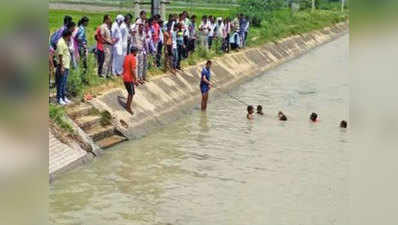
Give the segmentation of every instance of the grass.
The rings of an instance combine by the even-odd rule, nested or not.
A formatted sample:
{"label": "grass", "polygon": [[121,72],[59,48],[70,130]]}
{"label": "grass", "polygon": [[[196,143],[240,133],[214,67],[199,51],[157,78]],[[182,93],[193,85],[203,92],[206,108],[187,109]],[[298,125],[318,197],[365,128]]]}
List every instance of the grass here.
{"label": "grass", "polygon": [[63,107],[51,105],[49,107],[49,115],[51,120],[54,121],[57,126],[64,131],[70,134],[73,134],[74,132],[72,127],[65,119],[65,112]]}
{"label": "grass", "polygon": [[[316,30],[348,19],[348,11],[342,13],[336,7],[336,10],[317,10],[311,14],[309,9],[292,13],[288,8],[272,12],[268,19],[262,22],[261,27],[251,27],[248,36],[247,46],[252,47],[261,45],[267,42],[272,41],[289,36]],[[89,68],[86,76],[84,78],[78,70],[71,72],[68,82],[69,91],[73,96],[81,98],[87,93],[92,93],[96,94],[103,90],[107,90],[113,87],[117,87],[122,85],[121,79],[109,80],[105,80],[96,76],[96,65],[94,56],[90,53],[88,61]],[[74,21],[78,21],[83,16],[87,16],[91,19],[87,30],[87,37],[90,45],[95,45],[94,34],[97,27],[102,23],[103,15],[108,14],[115,18],[118,13],[126,14],[128,11],[110,12],[87,12],[63,10],[49,10],[49,32],[52,33],[61,26],[64,15],[68,15],[72,16]],[[182,66],[187,66],[194,65],[203,60],[223,55],[221,51],[214,47],[222,45],[214,43],[213,48],[210,52],[199,49],[187,59],[182,61]],[[195,9],[193,13],[199,18],[203,15],[213,15],[217,17],[232,17],[237,13],[232,9],[228,10],[206,9]],[[157,68],[149,66],[148,78],[164,73]],[[177,13],[172,10],[167,13]],[[84,79],[88,84],[83,83]],[[180,12],[185,9],[179,9]]]}

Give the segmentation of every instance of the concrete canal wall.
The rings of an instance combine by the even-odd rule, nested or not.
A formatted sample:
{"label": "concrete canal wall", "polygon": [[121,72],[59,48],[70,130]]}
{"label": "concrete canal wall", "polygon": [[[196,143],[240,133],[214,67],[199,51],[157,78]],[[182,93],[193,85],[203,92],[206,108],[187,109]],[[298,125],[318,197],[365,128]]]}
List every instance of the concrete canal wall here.
{"label": "concrete canal wall", "polygon": [[[152,79],[144,85],[136,88],[136,95],[134,96],[133,107],[135,114],[131,115],[120,105],[119,101],[125,101],[126,93],[125,88],[118,88],[109,90],[91,101],[90,104],[101,111],[109,111],[113,118],[113,124],[117,130],[130,139],[138,138],[148,134],[153,129],[176,120],[183,114],[191,110],[193,106],[199,106],[201,96],[199,88],[200,72],[203,67],[205,62],[203,62],[197,65],[186,68],[175,76],[168,74],[161,75]],[[211,80],[215,84],[217,88],[211,90],[210,99],[219,94],[219,90],[226,91],[274,67],[299,56],[314,48],[340,37],[348,32],[348,23],[341,23],[324,29],[282,39],[276,42],[268,43],[260,47],[246,49],[235,53],[227,54],[219,58],[213,59],[212,74]]]}

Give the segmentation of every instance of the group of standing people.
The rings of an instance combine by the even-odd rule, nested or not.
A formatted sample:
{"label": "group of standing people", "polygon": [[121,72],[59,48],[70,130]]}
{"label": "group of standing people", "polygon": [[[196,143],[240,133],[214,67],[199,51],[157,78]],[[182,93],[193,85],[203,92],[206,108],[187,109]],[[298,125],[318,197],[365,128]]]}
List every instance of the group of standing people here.
{"label": "group of standing people", "polygon": [[[161,67],[163,58],[164,71],[176,74],[177,70],[182,70],[181,61],[194,52],[199,44],[202,49],[209,50],[214,46],[225,52],[244,47],[246,43],[249,26],[249,19],[241,14],[232,20],[228,18],[217,18],[213,16],[203,16],[198,26],[195,15],[189,16],[186,10],[180,14],[170,14],[167,21],[162,21],[160,15],[155,15],[148,19],[146,11],[141,11],[138,18],[134,21],[131,14],[116,16],[114,22],[110,15],[104,15],[102,24],[97,27],[94,36],[97,45],[93,48],[97,61],[98,75],[104,78],[122,76],[124,72],[124,63],[127,55],[132,54],[132,48],[136,49],[135,56],[135,75],[137,76],[136,85],[141,85],[145,83],[149,62],[153,62],[151,66]],[[87,60],[89,49],[86,29],[89,23],[89,18],[85,16],[76,24],[70,16],[64,16],[64,25],[50,36],[49,61],[50,71],[55,71],[55,81],[57,89],[57,100],[60,105],[68,104],[69,100],[65,96],[67,77],[71,68],[82,68],[82,81],[86,82],[85,75],[87,71]],[[220,46],[213,44],[221,42]]]}

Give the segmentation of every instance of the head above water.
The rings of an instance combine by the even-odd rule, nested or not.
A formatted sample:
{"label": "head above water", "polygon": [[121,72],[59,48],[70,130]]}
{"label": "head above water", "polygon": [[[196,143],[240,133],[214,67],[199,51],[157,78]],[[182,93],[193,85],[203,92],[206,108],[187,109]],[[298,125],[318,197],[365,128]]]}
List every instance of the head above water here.
{"label": "head above water", "polygon": [[287,121],[287,116],[285,115],[284,114],[282,111],[279,111],[278,114],[279,120],[282,121]]}
{"label": "head above water", "polygon": [[340,122],[340,127],[343,128],[347,128],[347,121],[343,120]]}
{"label": "head above water", "polygon": [[262,113],[262,109],[263,109],[261,105],[258,105],[257,108],[257,113]]}
{"label": "head above water", "polygon": [[314,112],[312,114],[311,112],[310,119],[311,121],[316,122],[318,117],[318,114]]}
{"label": "head above water", "polygon": [[251,105],[250,104],[247,108],[248,114],[253,114],[254,112],[254,107]]}

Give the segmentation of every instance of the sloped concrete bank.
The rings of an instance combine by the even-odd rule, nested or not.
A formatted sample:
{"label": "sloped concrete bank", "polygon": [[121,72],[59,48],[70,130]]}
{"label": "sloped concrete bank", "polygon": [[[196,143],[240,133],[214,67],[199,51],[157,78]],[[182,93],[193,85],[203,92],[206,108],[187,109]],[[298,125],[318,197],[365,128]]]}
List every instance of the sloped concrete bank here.
{"label": "sloped concrete bank", "polygon": [[[90,102],[94,107],[101,111],[109,111],[113,118],[112,122],[119,132],[130,139],[138,138],[148,134],[151,130],[174,121],[187,112],[191,111],[193,107],[200,104],[201,95],[199,90],[200,72],[205,62],[201,64],[186,68],[175,76],[167,74],[160,76],[154,78],[143,86],[139,86],[134,97],[133,105],[134,115],[129,114],[122,106],[119,102],[125,102],[126,92],[123,88],[118,88],[112,89],[104,93]],[[217,88],[212,89],[210,100],[221,91],[226,91],[276,66],[286,62],[299,56],[314,48],[340,37],[348,32],[348,23],[341,23],[324,29],[290,37],[272,43],[268,43],[260,47],[252,48],[234,53],[228,54],[213,60],[212,73],[212,81]]]}

